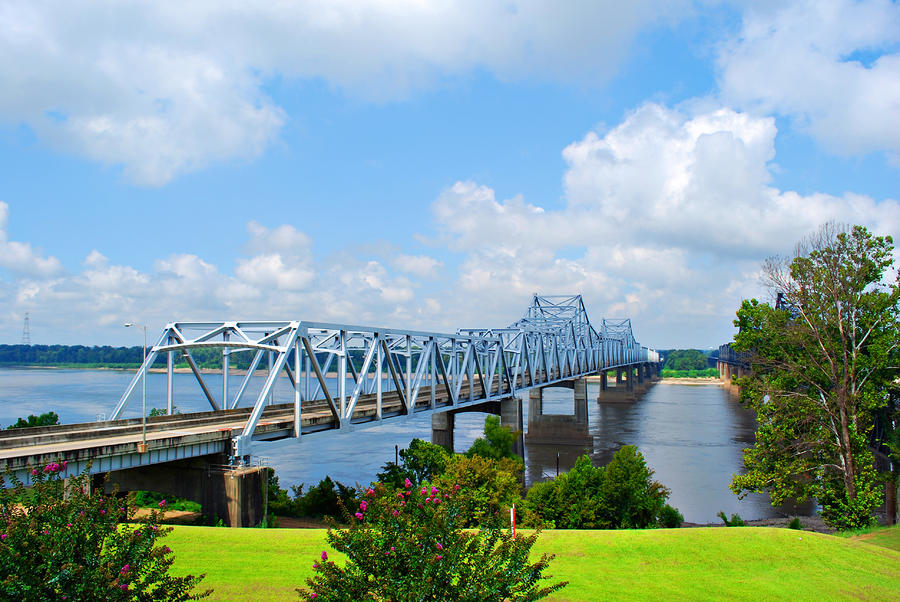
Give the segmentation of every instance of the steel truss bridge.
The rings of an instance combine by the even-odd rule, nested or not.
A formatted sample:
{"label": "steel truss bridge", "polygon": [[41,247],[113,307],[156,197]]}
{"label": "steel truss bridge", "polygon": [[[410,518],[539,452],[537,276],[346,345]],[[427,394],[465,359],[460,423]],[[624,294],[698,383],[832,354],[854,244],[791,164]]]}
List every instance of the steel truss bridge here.
{"label": "steel truss bridge", "polygon": [[[90,466],[92,474],[214,454],[227,454],[234,465],[249,464],[253,441],[300,437],[323,430],[346,429],[421,412],[449,411],[517,396],[523,391],[621,367],[658,362],[658,354],[635,341],[629,319],[603,320],[597,329],[589,320],[581,296],[534,296],[523,317],[504,329],[462,329],[452,334],[300,321],[244,322],[174,322],[167,325],[113,410],[110,421],[0,432],[0,461],[27,480],[30,466],[66,457],[74,470]],[[167,360],[166,416],[120,420],[129,403],[140,402],[140,383],[160,356]],[[212,411],[173,415],[175,363],[185,359]],[[222,354],[222,389],[213,392],[192,354],[195,350],[211,348]],[[288,378],[291,399],[276,402],[275,386],[279,378]],[[237,353],[249,358],[249,370],[235,370],[230,361]],[[147,449],[137,448],[145,428]]]}
{"label": "steel truss bridge", "polygon": [[[168,324],[112,412],[113,421],[123,413],[144,375],[162,353],[167,359],[167,410],[171,413],[173,405],[173,368],[177,357],[185,358],[211,407],[215,411],[242,407],[250,381],[265,358],[265,379],[240,434],[233,438],[233,454],[237,459],[249,456],[251,443],[266,409],[274,405],[274,386],[281,373],[289,379],[293,393],[293,437],[324,429],[341,429],[390,417],[502,399],[518,395],[522,391],[626,365],[658,361],[658,354],[635,341],[629,319],[603,320],[599,332],[590,322],[581,296],[543,296],[535,294],[523,318],[503,329],[465,329],[449,334],[302,321],[268,322],[177,322]],[[222,392],[217,396],[209,389],[190,351],[201,348],[214,348],[222,352]],[[230,356],[241,353],[253,355],[236,394],[229,396]],[[304,421],[306,411],[316,412],[314,420]]]}

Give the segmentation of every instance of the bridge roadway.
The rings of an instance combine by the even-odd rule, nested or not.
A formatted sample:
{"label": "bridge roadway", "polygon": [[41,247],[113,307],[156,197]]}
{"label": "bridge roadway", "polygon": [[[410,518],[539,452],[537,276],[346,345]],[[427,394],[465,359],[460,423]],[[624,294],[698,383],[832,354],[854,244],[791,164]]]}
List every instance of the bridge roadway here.
{"label": "bridge roadway", "polygon": [[[213,454],[227,454],[232,440],[245,427],[252,408],[233,409],[169,416],[148,417],[146,421],[147,453],[138,453],[137,444],[143,440],[140,418],[0,431],[0,462],[26,484],[30,481],[30,468],[66,460],[68,474],[76,474],[84,470],[97,474]],[[433,407],[430,386],[423,386],[420,390],[414,408],[415,413],[453,408],[460,409],[497,400],[510,392],[507,385],[502,393],[495,381],[488,396],[480,385],[480,376],[475,376],[475,395],[470,395],[468,379],[461,382],[460,403],[452,406],[450,395],[443,386],[436,387]],[[294,436],[295,410],[293,402],[270,405],[265,409],[253,435],[255,441],[273,441]],[[336,428],[338,423],[325,399],[303,403],[301,411],[301,433],[305,435]],[[360,396],[354,422],[351,426],[368,426],[377,421],[377,395]],[[407,415],[399,392],[387,391],[382,394],[382,418],[389,419]],[[571,378],[561,377],[554,369],[544,386]],[[537,380],[544,381],[544,371],[538,371]],[[516,388],[520,391],[523,383],[519,382]]]}

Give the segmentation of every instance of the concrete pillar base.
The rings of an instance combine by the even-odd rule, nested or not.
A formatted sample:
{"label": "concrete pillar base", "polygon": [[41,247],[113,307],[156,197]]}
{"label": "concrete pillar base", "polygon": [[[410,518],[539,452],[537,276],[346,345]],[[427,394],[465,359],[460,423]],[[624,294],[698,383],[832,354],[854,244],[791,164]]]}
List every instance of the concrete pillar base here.
{"label": "concrete pillar base", "polygon": [[455,414],[449,412],[436,412],[432,414],[432,432],[431,441],[433,444],[442,446],[451,453],[454,453],[454,436]]}
{"label": "concrete pillar base", "polygon": [[500,400],[500,412],[501,426],[508,426],[513,432],[517,432],[518,436],[513,446],[513,451],[520,457],[524,458],[524,440],[523,429],[524,431],[523,419],[522,400],[517,397],[511,397]]}

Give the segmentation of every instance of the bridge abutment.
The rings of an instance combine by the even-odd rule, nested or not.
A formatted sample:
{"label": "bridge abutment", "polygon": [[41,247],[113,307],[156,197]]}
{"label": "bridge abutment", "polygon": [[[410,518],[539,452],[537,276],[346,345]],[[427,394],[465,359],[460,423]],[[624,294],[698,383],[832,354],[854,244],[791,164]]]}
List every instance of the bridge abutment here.
{"label": "bridge abutment", "polygon": [[220,519],[229,527],[246,527],[257,526],[262,520],[262,485],[267,469],[259,467],[235,467],[227,465],[227,458],[223,455],[215,455],[111,472],[105,487],[106,492],[111,492],[114,485],[118,486],[120,491],[148,490],[169,494],[191,500],[201,504],[203,513],[208,521],[214,522]]}

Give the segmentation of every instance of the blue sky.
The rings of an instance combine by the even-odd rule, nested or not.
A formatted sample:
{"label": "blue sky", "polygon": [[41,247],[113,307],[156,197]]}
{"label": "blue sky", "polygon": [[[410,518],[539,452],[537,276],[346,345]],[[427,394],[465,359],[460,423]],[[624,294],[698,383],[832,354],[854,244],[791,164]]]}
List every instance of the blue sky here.
{"label": "blue sky", "polygon": [[593,318],[631,316],[640,342],[659,348],[717,345],[731,338],[731,318],[742,297],[766,295],[758,280],[759,265],[829,219],[864,224],[881,234],[896,234],[900,216],[900,6],[888,1],[780,3],[701,2],[569,3],[507,2],[356,2],[348,1],[288,5],[143,3],[75,2],[61,9],[48,3],[8,2],[0,9],[0,285],[0,343],[19,342],[25,311],[31,314],[32,340],[43,343],[134,344],[122,321],[139,321],[157,330],[170,320],[299,318],[441,330],[510,323],[522,312],[532,293],[582,293]]}

